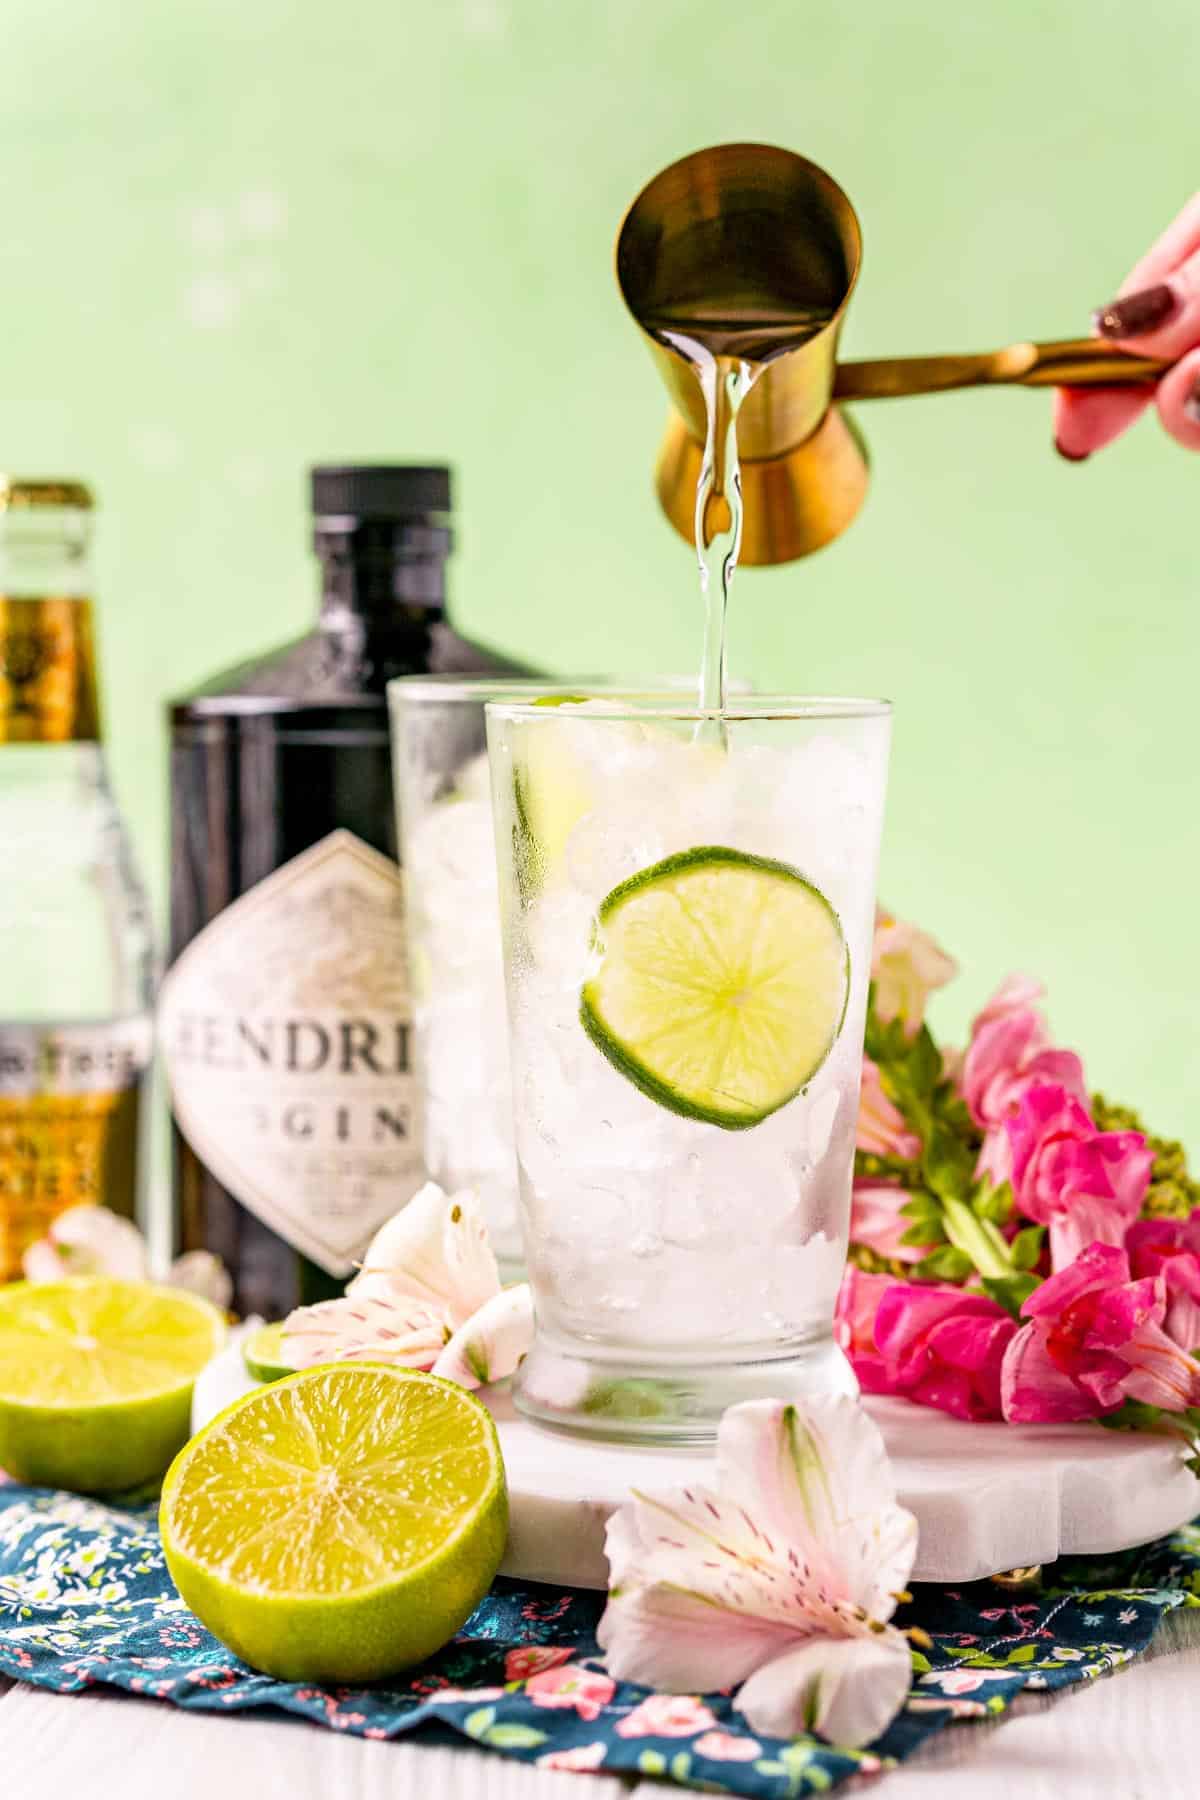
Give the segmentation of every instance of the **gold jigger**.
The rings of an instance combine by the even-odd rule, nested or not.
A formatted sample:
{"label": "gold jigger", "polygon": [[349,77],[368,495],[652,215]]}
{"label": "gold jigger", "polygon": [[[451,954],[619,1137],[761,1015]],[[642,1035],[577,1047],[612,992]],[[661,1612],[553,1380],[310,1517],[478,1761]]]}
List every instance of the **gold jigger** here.
{"label": "gold jigger", "polygon": [[861,231],[847,194],[823,169],[799,155],[765,144],[726,144],[697,152],[663,169],[638,195],[621,224],[616,243],[616,272],[622,298],[645,336],[674,406],[656,469],[656,489],[666,516],[690,540],[706,426],[704,400],[695,370],[657,334],[666,323],[681,331],[689,320],[724,354],[751,358],[772,332],[790,333],[799,346],[771,359],[742,405],[737,429],[745,512],[740,561],[759,565],[792,561],[828,544],[850,525],[865,498],[869,463],[863,438],[834,401],[895,397],[989,384],[1107,386],[1152,383],[1169,365],[1155,359],[1131,356],[1094,339],[1019,344],[980,354],[836,363],[838,336],[861,263]]}

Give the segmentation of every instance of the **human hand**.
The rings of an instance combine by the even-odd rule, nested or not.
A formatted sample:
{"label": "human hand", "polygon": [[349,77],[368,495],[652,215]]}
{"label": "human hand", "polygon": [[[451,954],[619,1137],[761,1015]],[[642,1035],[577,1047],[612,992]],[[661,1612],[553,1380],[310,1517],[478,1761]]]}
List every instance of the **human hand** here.
{"label": "human hand", "polygon": [[1154,386],[1056,390],[1054,405],[1055,447],[1067,460],[1080,461],[1119,437],[1153,401],[1166,431],[1187,449],[1200,450],[1200,195],[1198,191],[1125,279],[1117,299],[1092,316],[1095,334],[1124,350],[1171,359],[1176,365]]}

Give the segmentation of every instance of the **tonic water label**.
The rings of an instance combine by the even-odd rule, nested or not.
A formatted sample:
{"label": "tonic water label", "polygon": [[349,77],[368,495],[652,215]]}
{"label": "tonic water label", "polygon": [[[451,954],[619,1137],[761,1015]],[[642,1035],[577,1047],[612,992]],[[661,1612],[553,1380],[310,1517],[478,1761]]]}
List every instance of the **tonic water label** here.
{"label": "tonic water label", "polygon": [[140,1084],[152,1051],[152,1023],[148,1016],[127,1019],[62,1025],[0,1023],[0,1281],[20,1278],[24,1250],[44,1235],[55,1217],[77,1204],[104,1204],[128,1219],[135,1215]]}
{"label": "tonic water label", "polygon": [[403,891],[398,866],[347,831],[339,829],[284,865],[227,907],[181,953],[163,985],[158,1027],[177,1125],[195,1152],[230,1193],[297,1250],[338,1278],[349,1275],[377,1227],[408,1200],[423,1180],[403,925]]}

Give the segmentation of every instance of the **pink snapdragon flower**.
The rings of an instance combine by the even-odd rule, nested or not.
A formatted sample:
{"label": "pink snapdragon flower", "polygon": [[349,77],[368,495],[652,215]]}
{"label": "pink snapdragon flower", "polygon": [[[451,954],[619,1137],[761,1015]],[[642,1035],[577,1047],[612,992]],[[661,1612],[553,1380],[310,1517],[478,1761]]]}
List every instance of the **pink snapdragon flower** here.
{"label": "pink snapdragon flower", "polygon": [[1049,1227],[1051,1262],[1055,1272],[1066,1269],[1089,1244],[1121,1245],[1146,1196],[1154,1155],[1141,1132],[1099,1132],[1083,1103],[1061,1083],[1045,1083],[1030,1087],[1005,1125],[1012,1154],[1012,1181],[1018,1207],[1026,1217]]}
{"label": "pink snapdragon flower", "polygon": [[1165,1282],[1161,1277],[1133,1279],[1125,1249],[1094,1242],[1069,1266],[1049,1278],[1025,1301],[1021,1316],[1026,1320],[1005,1351],[1002,1378],[1003,1414],[1009,1422],[1060,1422],[1094,1418],[1114,1409],[1129,1397],[1176,1412],[1200,1403],[1200,1367],[1162,1328],[1167,1305]]}
{"label": "pink snapdragon flower", "polygon": [[856,1135],[856,1149],[866,1153],[907,1162],[915,1161],[921,1151],[921,1139],[908,1128],[902,1114],[883,1090],[879,1067],[871,1058],[863,1056],[860,1101]]}
{"label": "pink snapdragon flower", "polygon": [[1001,1415],[1001,1373],[1005,1352],[1018,1327],[1008,1313],[994,1300],[949,1286],[906,1282],[885,1276],[871,1276],[850,1268],[839,1295],[835,1333],[866,1392],[897,1394],[968,1420],[998,1419]]}
{"label": "pink snapdragon flower", "polygon": [[985,1296],[966,1294],[959,1288],[894,1282],[882,1297],[875,1320],[875,1336],[889,1391],[968,1420],[997,1419],[1001,1414],[1000,1377],[1005,1349],[1018,1327],[1001,1305]]}
{"label": "pink snapdragon flower", "polygon": [[1138,1220],[1129,1229],[1124,1242],[1134,1278],[1161,1277],[1165,1287],[1166,1309],[1163,1324],[1165,1331],[1184,1351],[1193,1352],[1200,1348],[1200,1210],[1196,1210],[1185,1220],[1154,1218]]}
{"label": "pink snapdragon flower", "polygon": [[884,1394],[889,1391],[887,1377],[875,1338],[875,1321],[883,1296],[896,1282],[892,1276],[864,1272],[851,1263],[846,1267],[840,1287],[835,1311],[834,1337],[853,1367],[863,1392]]}
{"label": "pink snapdragon flower", "polygon": [[891,1183],[861,1177],[853,1182],[849,1240],[866,1247],[883,1257],[911,1263],[919,1262],[926,1253],[925,1248],[901,1241],[913,1222],[902,1214],[901,1209],[910,1199],[909,1191]]}
{"label": "pink snapdragon flower", "polygon": [[1075,1053],[1052,1047],[1046,1023],[1036,1004],[1045,992],[1030,976],[1010,975],[972,1022],[971,1037],[956,1080],[973,1118],[986,1134],[977,1172],[998,1184],[1011,1176],[1011,1149],[1005,1124],[1032,1086],[1053,1081],[1085,1103],[1087,1094],[1082,1063]]}
{"label": "pink snapdragon flower", "polygon": [[929,994],[948,983],[957,972],[957,965],[928,934],[879,907],[876,914],[871,973],[874,990],[874,1011],[881,1024],[899,1018],[906,1038],[914,1038],[922,1025]]}

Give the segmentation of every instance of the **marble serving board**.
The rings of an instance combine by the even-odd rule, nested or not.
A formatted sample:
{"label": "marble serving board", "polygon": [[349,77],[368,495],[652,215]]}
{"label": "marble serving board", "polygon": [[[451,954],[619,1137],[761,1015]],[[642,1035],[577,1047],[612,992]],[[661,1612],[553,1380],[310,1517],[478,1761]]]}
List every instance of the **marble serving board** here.
{"label": "marble serving board", "polygon": [[[918,1519],[919,1539],[913,1581],[963,1582],[1073,1554],[1107,1553],[1151,1541],[1200,1515],[1200,1482],[1185,1468],[1177,1441],[1087,1425],[1033,1426],[969,1424],[902,1400],[871,1396],[864,1403],[883,1433],[895,1473],[898,1498]],[[712,1460],[706,1451],[598,1444],[535,1426],[517,1413],[506,1389],[483,1393],[497,1422],[506,1465],[510,1499],[510,1534],[502,1573],[558,1585],[604,1588],[608,1580],[603,1538],[607,1519],[633,1488],[650,1491],[712,1480]],[[202,1373],[192,1406],[194,1430],[252,1386],[235,1341]]]}

